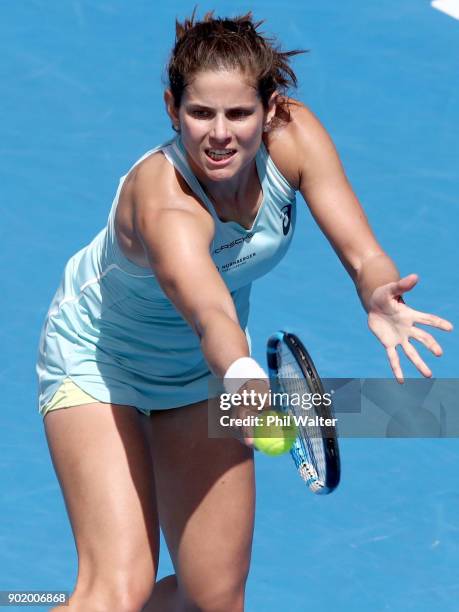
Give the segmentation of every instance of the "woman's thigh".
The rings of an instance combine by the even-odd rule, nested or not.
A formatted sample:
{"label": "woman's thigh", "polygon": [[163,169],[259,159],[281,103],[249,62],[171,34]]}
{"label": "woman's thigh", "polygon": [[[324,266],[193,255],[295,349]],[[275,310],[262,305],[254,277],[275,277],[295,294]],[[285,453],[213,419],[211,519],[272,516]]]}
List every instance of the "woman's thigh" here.
{"label": "woman's thigh", "polygon": [[159,539],[154,477],[145,425],[148,418],[136,411],[133,407],[99,403],[93,403],[52,411],[45,416],[44,425],[51,456],[64,497],[77,547],[79,564],[76,593],[93,593],[103,597],[104,591],[142,601],[153,587],[157,566]]}
{"label": "woman's thigh", "polygon": [[179,589],[188,601],[198,604],[204,609],[219,609],[218,602],[242,595],[249,569],[254,522],[255,490],[253,451],[235,439],[212,439],[208,438],[207,413],[207,402],[202,402],[182,408],[153,413],[151,419],[151,441],[160,521],[177,575]]}

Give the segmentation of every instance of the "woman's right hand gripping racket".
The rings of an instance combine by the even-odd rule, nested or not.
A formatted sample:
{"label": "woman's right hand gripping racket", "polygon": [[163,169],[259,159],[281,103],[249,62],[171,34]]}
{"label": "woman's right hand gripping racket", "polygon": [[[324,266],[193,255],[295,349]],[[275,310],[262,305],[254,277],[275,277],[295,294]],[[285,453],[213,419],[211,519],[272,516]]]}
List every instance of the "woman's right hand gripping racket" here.
{"label": "woman's right hand gripping racket", "polygon": [[297,425],[298,435],[290,452],[300,475],[315,494],[329,494],[338,486],[340,479],[340,459],[336,427],[321,425],[325,419],[333,419],[333,412],[331,402],[320,401],[306,410],[297,399],[313,394],[324,396],[324,389],[311,358],[300,340],[293,334],[281,331],[270,337],[267,344],[267,359],[272,392],[288,394],[288,406],[283,400],[280,405],[281,410],[291,415]]}

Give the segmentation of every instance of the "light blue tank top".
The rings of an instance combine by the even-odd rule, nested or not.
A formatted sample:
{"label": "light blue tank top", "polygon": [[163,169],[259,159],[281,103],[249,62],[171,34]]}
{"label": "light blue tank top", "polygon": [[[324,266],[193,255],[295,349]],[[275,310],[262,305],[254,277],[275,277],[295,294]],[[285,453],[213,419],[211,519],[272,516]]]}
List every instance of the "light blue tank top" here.
{"label": "light blue tank top", "polygon": [[[198,337],[163,292],[151,269],[142,267],[129,260],[120,249],[115,232],[115,213],[121,190],[128,171],[120,180],[106,226],[90,243],[70,258],[65,267],[61,281],[52,301],[41,332],[37,366],[40,412],[52,397],[65,377],[69,377],[81,388],[99,401],[131,405],[148,414],[152,410],[174,408],[205,399],[208,395],[209,368],[203,357]],[[232,221],[224,222],[219,219],[210,200],[189,167],[180,135],[149,151],[135,163],[134,167],[148,156],[161,151],[207,208],[214,219],[215,231],[210,254],[232,296],[242,329],[247,329],[251,283],[272,269],[285,254],[291,241],[295,225],[295,191],[275,166],[263,143],[256,154],[256,166],[263,193],[262,203],[251,228],[247,229]],[[183,261],[184,268],[191,263]]]}

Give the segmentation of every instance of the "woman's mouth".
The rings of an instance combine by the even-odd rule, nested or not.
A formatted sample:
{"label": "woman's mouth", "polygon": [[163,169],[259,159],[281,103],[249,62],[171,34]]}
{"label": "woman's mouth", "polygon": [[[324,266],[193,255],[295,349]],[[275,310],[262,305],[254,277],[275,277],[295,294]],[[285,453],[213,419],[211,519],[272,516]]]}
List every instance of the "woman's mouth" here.
{"label": "woman's mouth", "polygon": [[205,152],[207,157],[214,163],[222,163],[228,160],[233,157],[237,150],[231,149],[206,149]]}

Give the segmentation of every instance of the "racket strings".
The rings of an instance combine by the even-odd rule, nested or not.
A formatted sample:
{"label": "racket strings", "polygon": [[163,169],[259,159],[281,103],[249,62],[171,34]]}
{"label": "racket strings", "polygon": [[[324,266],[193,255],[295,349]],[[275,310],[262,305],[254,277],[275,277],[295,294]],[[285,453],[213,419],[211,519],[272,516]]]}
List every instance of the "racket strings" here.
{"label": "racket strings", "polygon": [[[310,399],[311,394],[318,391],[310,389],[305,380],[304,375],[294,356],[284,343],[279,343],[277,350],[278,374],[278,381],[281,392],[286,393],[289,398],[287,409],[296,417],[302,417],[303,422],[297,421],[298,431],[297,445],[301,448],[294,449],[294,457],[300,470],[306,459],[312,465],[313,470],[306,466],[306,476],[312,479],[317,478],[321,484],[325,483],[326,477],[326,458],[321,428],[316,418],[321,416],[313,405],[307,408],[302,406],[303,400]],[[313,372],[309,371],[310,377],[314,378]]]}

